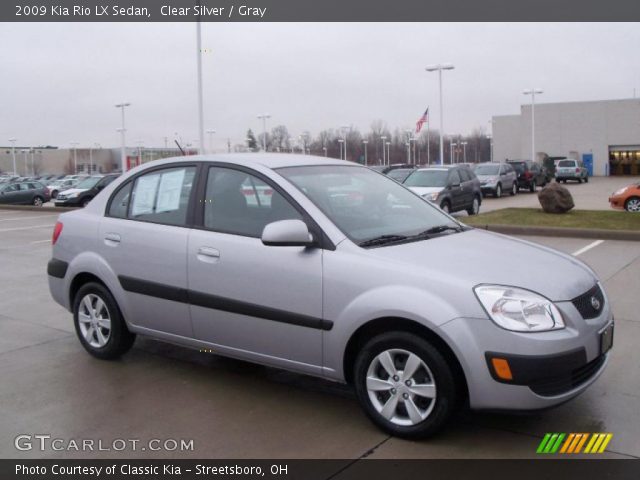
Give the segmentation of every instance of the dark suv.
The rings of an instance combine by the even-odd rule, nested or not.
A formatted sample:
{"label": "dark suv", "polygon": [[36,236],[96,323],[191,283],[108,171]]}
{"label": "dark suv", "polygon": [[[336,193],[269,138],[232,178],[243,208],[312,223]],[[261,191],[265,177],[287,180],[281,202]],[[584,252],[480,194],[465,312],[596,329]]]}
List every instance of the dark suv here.
{"label": "dark suv", "polygon": [[535,192],[538,186],[544,187],[548,181],[546,171],[538,164],[532,161],[526,160],[507,160],[508,163],[511,164],[518,174],[518,189],[527,189],[531,192]]}
{"label": "dark suv", "polygon": [[435,167],[421,168],[416,170],[405,179],[404,185],[427,200],[436,204],[446,213],[465,210],[470,216],[479,213],[482,197],[480,181],[467,165],[445,165]]}
{"label": "dark suv", "polygon": [[55,202],[56,207],[84,207],[104,188],[119,176],[119,174],[112,174],[103,176],[91,176],[82,180],[73,188],[60,192],[57,196]]}

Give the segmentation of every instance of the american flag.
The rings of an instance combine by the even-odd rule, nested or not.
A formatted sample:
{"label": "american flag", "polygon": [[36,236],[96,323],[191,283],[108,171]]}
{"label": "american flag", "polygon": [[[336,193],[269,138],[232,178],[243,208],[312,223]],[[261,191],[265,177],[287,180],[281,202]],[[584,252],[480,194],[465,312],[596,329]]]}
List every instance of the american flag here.
{"label": "american flag", "polygon": [[428,122],[428,113],[429,109],[428,106],[424,113],[416,123],[416,133],[419,133],[422,127],[425,122]]}

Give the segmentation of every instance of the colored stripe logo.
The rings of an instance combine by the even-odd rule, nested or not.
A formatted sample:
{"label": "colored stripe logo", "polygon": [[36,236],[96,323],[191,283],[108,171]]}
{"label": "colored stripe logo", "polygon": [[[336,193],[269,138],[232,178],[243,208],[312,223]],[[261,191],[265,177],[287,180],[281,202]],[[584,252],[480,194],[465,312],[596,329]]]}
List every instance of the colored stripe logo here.
{"label": "colored stripe logo", "polygon": [[536,453],[541,454],[576,454],[581,453],[590,454],[603,453],[614,435],[610,433],[569,433],[568,435],[564,433],[546,433],[544,437],[537,448]]}

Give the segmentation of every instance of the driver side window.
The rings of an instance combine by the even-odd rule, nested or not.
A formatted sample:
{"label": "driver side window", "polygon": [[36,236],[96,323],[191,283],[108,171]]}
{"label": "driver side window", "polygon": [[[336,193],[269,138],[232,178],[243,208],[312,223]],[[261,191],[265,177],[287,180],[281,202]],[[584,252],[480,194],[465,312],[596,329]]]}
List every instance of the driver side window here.
{"label": "driver side window", "polygon": [[450,186],[454,186],[459,185],[461,183],[459,174],[457,170],[452,170],[449,175],[448,185]]}
{"label": "driver side window", "polygon": [[258,177],[239,170],[217,167],[209,167],[204,204],[204,226],[209,229],[220,232],[259,238],[265,226],[272,222],[289,219],[302,219],[301,214],[279,193]]}

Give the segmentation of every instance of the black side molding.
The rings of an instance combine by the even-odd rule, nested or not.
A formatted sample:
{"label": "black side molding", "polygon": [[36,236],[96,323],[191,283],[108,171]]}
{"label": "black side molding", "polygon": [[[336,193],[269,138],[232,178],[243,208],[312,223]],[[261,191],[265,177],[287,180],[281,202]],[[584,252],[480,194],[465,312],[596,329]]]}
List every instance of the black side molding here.
{"label": "black side molding", "polygon": [[65,277],[68,267],[68,263],[54,258],[53,258],[48,262],[47,269],[47,274],[56,278],[60,278],[61,279]]}
{"label": "black side molding", "polygon": [[272,321],[327,331],[332,330],[333,322],[325,319],[308,316],[274,308],[199,292],[166,285],[158,283],[126,276],[118,276],[120,283],[126,291],[183,303],[187,303],[201,307],[259,318]]}

